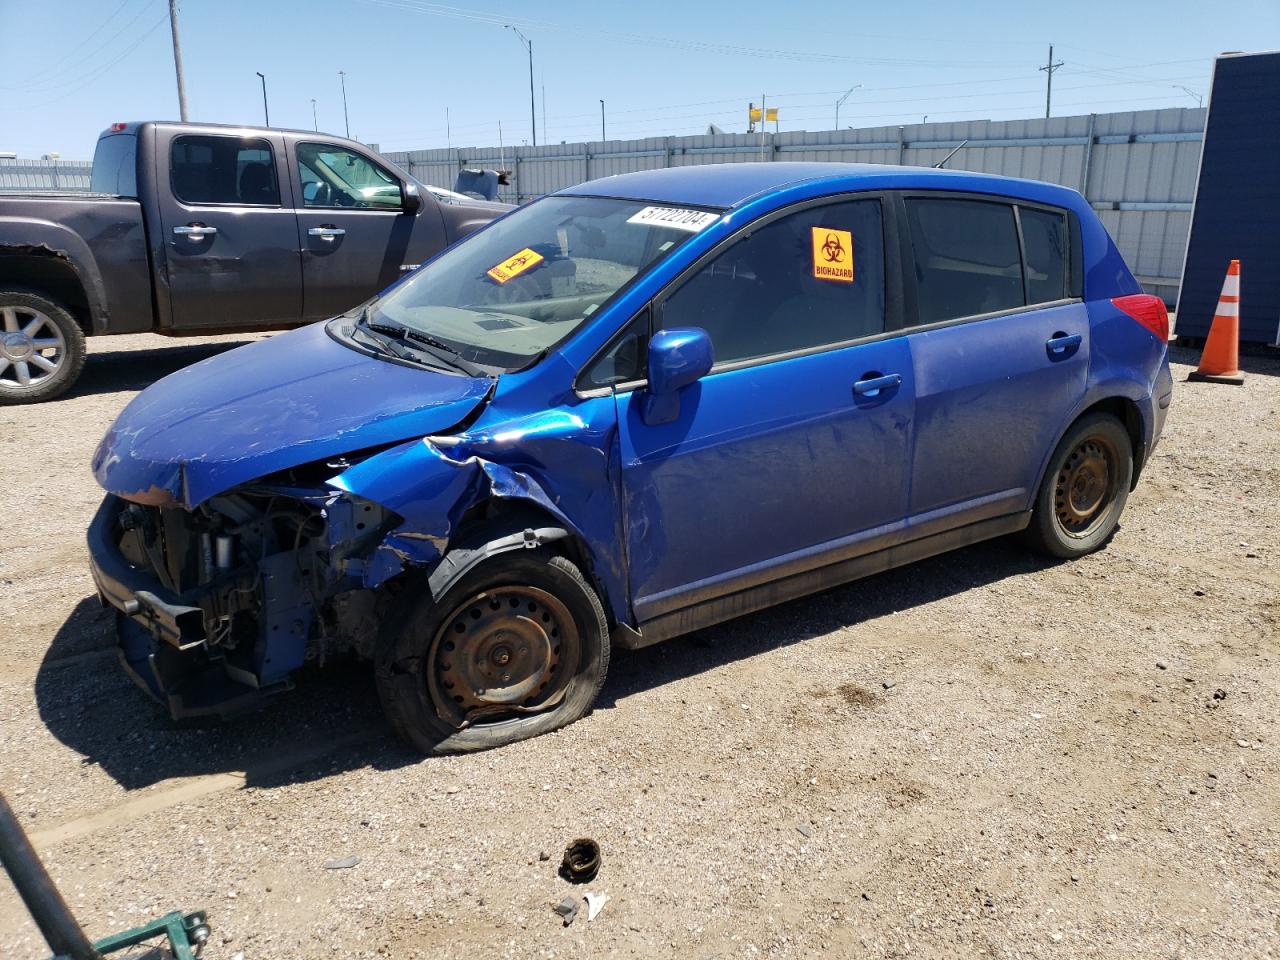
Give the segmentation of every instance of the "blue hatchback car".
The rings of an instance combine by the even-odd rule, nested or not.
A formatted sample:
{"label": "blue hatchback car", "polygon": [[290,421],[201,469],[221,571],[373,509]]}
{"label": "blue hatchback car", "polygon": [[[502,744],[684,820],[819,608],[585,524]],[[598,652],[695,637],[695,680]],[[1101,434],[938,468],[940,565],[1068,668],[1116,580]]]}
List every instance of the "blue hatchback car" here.
{"label": "blue hatchback car", "polygon": [[490,224],[352,313],[206,360],[150,386],[125,409],[99,446],[92,466],[107,495],[88,536],[100,596],[115,609],[125,667],[176,716],[233,713],[286,688],[302,665],[352,653],[371,660],[390,725],[424,752],[482,749],[552,730],[584,716],[603,684],[612,645],[633,649],[983,539],[1015,533],[1053,557],[1078,557],[1105,544],[1160,433],[1171,396],[1165,306],[1142,291],[1084,198],[1060,186],[959,172],[869,165],[763,163],[677,168],[605,178],[535,201]]}

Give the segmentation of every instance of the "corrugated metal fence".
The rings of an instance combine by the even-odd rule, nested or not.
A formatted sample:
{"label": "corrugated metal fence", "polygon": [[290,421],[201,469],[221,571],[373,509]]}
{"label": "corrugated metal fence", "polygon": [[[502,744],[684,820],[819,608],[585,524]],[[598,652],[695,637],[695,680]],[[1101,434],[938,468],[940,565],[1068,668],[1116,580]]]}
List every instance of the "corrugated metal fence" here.
{"label": "corrugated metal fence", "polygon": [[762,160],[847,161],[932,166],[963,141],[969,141],[948,161],[948,167],[1049,181],[1080,190],[1099,213],[1130,265],[1149,290],[1172,301],[1176,296],[1189,226],[1205,117],[1204,109],[1173,109],[1014,121],[979,121],[778,134],[733,134],[545,145],[536,147],[435,149],[384,154],[422,181],[449,188],[464,166],[512,169],[512,186],[503,189],[502,199],[520,202],[588,180],[621,173],[671,166]]}
{"label": "corrugated metal fence", "polygon": [[0,158],[0,191],[89,190],[92,161],[10,159]]}

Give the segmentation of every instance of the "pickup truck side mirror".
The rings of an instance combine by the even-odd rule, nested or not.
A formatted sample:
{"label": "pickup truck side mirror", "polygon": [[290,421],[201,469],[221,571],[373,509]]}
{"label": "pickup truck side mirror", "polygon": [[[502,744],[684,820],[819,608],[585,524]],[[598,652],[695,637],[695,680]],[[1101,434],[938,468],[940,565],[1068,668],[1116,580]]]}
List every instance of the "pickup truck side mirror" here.
{"label": "pickup truck side mirror", "polygon": [[642,414],[645,424],[654,425],[672,422],[678,418],[680,411],[680,390],[704,377],[714,365],[714,349],[708,334],[703,329],[691,327],[657,331],[648,343],[648,381]]}
{"label": "pickup truck side mirror", "polygon": [[403,209],[407,212],[412,213],[417,211],[422,205],[422,199],[417,184],[405,182],[402,186]]}

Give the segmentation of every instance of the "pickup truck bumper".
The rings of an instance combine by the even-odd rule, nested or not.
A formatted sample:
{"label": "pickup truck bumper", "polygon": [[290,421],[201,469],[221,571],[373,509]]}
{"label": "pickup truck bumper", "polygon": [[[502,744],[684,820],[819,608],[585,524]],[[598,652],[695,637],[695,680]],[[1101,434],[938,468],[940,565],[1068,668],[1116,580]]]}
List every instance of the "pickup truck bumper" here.
{"label": "pickup truck bumper", "polygon": [[244,591],[247,586],[234,580],[219,581],[180,593],[168,589],[153,573],[131,565],[117,549],[115,533],[117,518],[125,503],[115,496],[107,496],[87,531],[90,568],[102,604],[115,609],[118,650],[122,666],[136,684],[166,707],[175,719],[200,716],[228,716],[257,706],[270,695],[291,688],[287,680],[263,687],[254,674],[209,648],[205,627],[208,617],[228,608],[228,596]]}

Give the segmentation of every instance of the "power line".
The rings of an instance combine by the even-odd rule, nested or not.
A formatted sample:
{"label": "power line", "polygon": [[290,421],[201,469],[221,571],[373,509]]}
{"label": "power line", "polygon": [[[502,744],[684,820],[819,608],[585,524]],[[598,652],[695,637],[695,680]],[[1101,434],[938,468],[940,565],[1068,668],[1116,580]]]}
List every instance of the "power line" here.
{"label": "power line", "polygon": [[[636,130],[644,126],[654,126],[693,118],[705,122],[740,117],[747,96],[718,100],[616,111],[610,111],[612,115],[641,113],[649,117],[632,117],[629,123],[615,124],[615,129]],[[1038,88],[1027,87],[996,92],[988,91],[916,97],[871,99],[859,97],[858,107],[936,102],[949,100],[1019,96],[1038,92]],[[598,118],[598,111],[587,114],[564,115],[552,118],[562,129],[570,132],[595,128],[593,123],[585,122],[587,117]],[[735,109],[672,115],[663,111],[695,106],[716,106],[735,103]],[[381,143],[404,143],[416,138],[438,136],[438,131],[405,132],[404,136],[383,136]],[[1073,84],[1059,88],[1066,91],[1115,87],[1120,83],[1109,82]],[[1182,79],[1195,79],[1183,76],[1124,81],[1124,83],[1160,85]],[[452,131],[493,129],[495,121],[488,121],[452,126]],[[789,110],[804,110],[828,106],[823,101],[783,104]],[[768,94],[771,102],[785,98],[805,96],[825,96],[826,90],[795,94]],[[791,122],[815,117],[788,116]],[[580,123],[566,122],[583,117]]]}
{"label": "power line", "polygon": [[[104,51],[114,49],[117,40],[128,32],[149,10],[153,10],[161,0],[150,0],[138,10],[136,14],[117,31],[82,57],[78,57],[78,66],[83,67]],[[65,76],[58,80],[40,80],[41,73],[26,78],[20,83],[7,86],[6,89],[15,90],[45,91],[51,89],[57,89],[78,82],[85,74]],[[97,67],[89,67],[91,72]]]}
{"label": "power line", "polygon": [[65,91],[58,96],[45,101],[27,104],[23,105],[27,107],[44,107],[64,100],[95,81],[123,61],[138,47],[144,42],[161,26],[168,22],[169,17],[167,12],[131,44],[122,50],[117,57],[86,77],[77,86]]}
{"label": "power line", "polygon": [[750,47],[741,45],[604,30],[538,20],[525,17],[511,17],[487,14],[416,0],[361,0],[366,3],[422,14],[504,26],[508,23],[525,27],[599,38],[618,42],[651,45],[725,55],[819,63],[849,63],[869,65],[896,65],[983,69],[1004,65],[1008,61],[926,60],[897,58],[863,57],[769,48]]}

